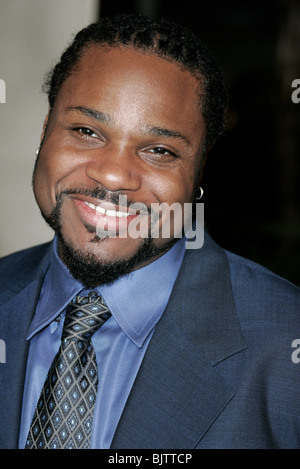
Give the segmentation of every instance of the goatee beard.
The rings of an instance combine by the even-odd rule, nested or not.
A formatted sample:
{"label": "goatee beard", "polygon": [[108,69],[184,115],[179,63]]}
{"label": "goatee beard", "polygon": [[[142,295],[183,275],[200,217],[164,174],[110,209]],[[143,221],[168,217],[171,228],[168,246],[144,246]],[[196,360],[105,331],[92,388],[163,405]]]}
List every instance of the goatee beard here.
{"label": "goatee beard", "polygon": [[[58,238],[59,250],[59,254],[62,260],[65,264],[74,278],[78,280],[87,288],[93,288],[105,284],[111,284],[120,277],[128,274],[139,267],[142,264],[161,255],[168,250],[173,242],[161,248],[156,247],[149,233],[149,237],[143,239],[141,244],[130,258],[121,259],[113,262],[101,261],[92,253],[86,253],[80,250],[76,250],[63,236],[61,222],[61,209],[65,195],[73,194],[84,195],[101,199],[105,199],[106,191],[99,189],[93,191],[83,190],[67,190],[62,192],[57,198],[57,203],[50,216],[47,216],[41,212],[43,217],[47,223],[55,232]],[[92,243],[100,243],[105,241],[96,235],[91,240]],[[116,194],[114,198],[109,198],[112,203],[117,200]],[[87,226],[88,232],[96,231]]]}

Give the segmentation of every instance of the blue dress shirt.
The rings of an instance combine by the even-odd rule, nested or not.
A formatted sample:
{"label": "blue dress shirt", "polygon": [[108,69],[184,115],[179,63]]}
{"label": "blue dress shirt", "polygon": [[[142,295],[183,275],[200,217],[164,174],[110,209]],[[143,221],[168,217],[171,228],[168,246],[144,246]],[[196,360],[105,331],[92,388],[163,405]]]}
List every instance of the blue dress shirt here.
{"label": "blue dress shirt", "polygon": [[[186,239],[182,238],[163,256],[146,266],[120,278],[111,285],[106,285],[93,289],[103,296],[113,316],[94,334],[92,339],[98,366],[98,390],[94,413],[91,448],[96,449],[106,449],[110,447],[115,431],[156,324],[159,320],[167,304],[184,256]],[[72,298],[84,289],[82,284],[73,278],[69,271],[60,259],[57,252],[57,241],[55,237],[52,248],[51,262],[45,277],[35,315],[32,321],[27,338],[30,342],[24,390],[19,444],[19,448],[24,448],[34,412],[49,368],[60,346],[65,308]]]}

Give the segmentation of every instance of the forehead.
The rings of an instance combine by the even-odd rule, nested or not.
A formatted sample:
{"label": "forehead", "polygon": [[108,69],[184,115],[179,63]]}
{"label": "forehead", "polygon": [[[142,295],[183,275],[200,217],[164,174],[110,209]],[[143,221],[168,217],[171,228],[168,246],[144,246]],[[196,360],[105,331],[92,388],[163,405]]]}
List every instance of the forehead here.
{"label": "forehead", "polygon": [[133,74],[144,72],[147,76],[156,74],[165,73],[165,80],[173,78],[179,85],[182,80],[198,89],[202,78],[195,78],[189,70],[175,61],[158,55],[152,51],[142,51],[131,46],[119,46],[89,45],[83,52],[74,69],[75,73],[93,71],[97,70],[104,72],[119,70],[119,73]]}
{"label": "forehead", "polygon": [[87,83],[90,88],[90,92],[98,88],[98,90],[109,84],[110,88],[126,85],[127,87],[132,84],[131,88],[140,88],[148,85],[153,92],[155,87],[160,88],[160,92],[163,96],[172,94],[176,95],[183,103],[183,97],[187,92],[197,106],[199,103],[199,95],[200,81],[197,79],[188,71],[179,67],[176,62],[171,62],[151,52],[141,52],[133,48],[119,47],[113,47],[109,48],[101,45],[94,45],[87,48],[82,55],[70,76],[66,80],[62,87],[80,91],[84,89]]}
{"label": "forehead", "polygon": [[138,51],[132,48],[118,47],[109,48],[97,45],[93,45],[85,51],[70,77],[65,81],[59,93],[56,105],[62,110],[70,106],[83,106],[98,110],[111,116],[116,121],[122,122],[123,130],[125,121],[128,121],[128,128],[137,125],[145,125],[150,124],[188,127],[192,130],[204,126],[199,97],[199,80],[188,71],[179,67],[176,63],[164,59],[152,53],[146,53]]}

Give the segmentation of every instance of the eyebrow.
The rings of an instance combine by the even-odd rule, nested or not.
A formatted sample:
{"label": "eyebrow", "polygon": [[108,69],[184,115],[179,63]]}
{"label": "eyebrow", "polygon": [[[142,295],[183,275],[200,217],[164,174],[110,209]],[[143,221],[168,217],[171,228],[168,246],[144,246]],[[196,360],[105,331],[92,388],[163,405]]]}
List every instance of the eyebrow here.
{"label": "eyebrow", "polygon": [[[181,133],[175,130],[170,129],[156,126],[147,125],[142,128],[142,133],[159,137],[159,136],[181,140],[187,145],[191,145],[190,139]],[[65,109],[67,113],[73,111],[79,112],[86,116],[96,120],[102,123],[110,125],[115,125],[115,121],[113,117],[106,113],[98,110],[96,110],[82,106],[70,106]]]}
{"label": "eyebrow", "polygon": [[174,138],[180,140],[189,145],[191,144],[190,140],[184,135],[177,131],[161,127],[151,126],[146,126],[145,128],[145,132],[152,135],[157,136],[161,136],[170,138]]}
{"label": "eyebrow", "polygon": [[98,110],[96,110],[82,106],[70,106],[65,108],[66,112],[69,112],[74,111],[79,112],[84,115],[91,118],[101,122],[103,123],[110,124],[110,125],[114,124],[114,119],[109,115],[108,114]]}

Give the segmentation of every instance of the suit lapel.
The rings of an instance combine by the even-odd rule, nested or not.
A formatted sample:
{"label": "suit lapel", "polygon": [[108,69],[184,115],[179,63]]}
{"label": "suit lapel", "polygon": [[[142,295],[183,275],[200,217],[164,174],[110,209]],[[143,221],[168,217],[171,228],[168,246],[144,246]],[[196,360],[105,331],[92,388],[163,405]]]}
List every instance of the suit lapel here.
{"label": "suit lapel", "polygon": [[[28,350],[27,334],[35,309],[38,299],[44,274],[48,264],[48,249],[47,254],[40,259],[36,269],[26,272],[27,265],[19,282],[16,279],[20,272],[16,272],[15,278],[15,282],[11,286],[11,296],[10,294],[9,285],[5,288],[6,296],[11,298],[5,304],[1,306],[1,338],[5,339],[6,349],[6,363],[0,367],[1,384],[0,421],[0,448],[17,448],[19,433],[19,426],[21,414],[24,383]],[[14,293],[18,290],[18,294]]]}
{"label": "suit lapel", "polygon": [[246,347],[235,312],[231,287],[229,267],[225,253],[206,235],[204,247],[197,252],[190,250],[186,252],[182,267],[166,309],[157,326],[125,408],[112,443],[112,448],[194,448],[218,416],[234,396],[234,390],[222,379],[214,365]]}

